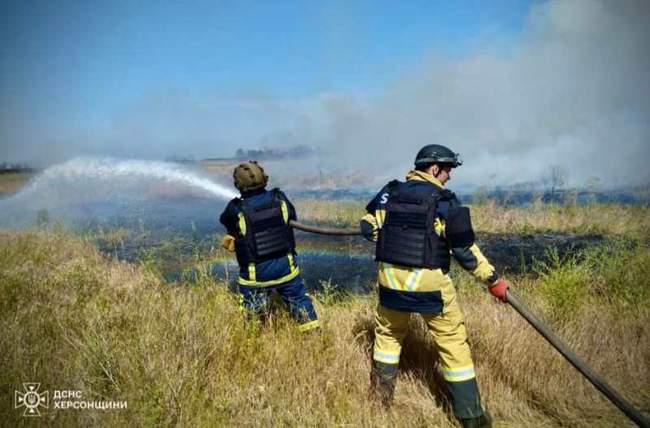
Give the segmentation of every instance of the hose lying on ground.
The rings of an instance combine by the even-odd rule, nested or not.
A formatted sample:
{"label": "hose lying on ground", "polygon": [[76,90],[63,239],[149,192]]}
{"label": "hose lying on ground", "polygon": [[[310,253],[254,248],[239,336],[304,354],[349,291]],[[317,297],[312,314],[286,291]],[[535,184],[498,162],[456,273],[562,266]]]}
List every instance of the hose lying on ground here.
{"label": "hose lying on ground", "polygon": [[[546,326],[523,304],[517,295],[512,292],[508,292],[507,297],[509,304],[559,352],[593,385],[627,416],[639,426],[645,428],[650,428],[650,424],[647,419],[599,376],[585,363],[581,360]],[[361,235],[360,229],[348,229],[326,228],[307,225],[291,220],[290,225],[294,228],[308,232],[326,235],[345,236],[350,236]]]}
{"label": "hose lying on ground", "polygon": [[522,303],[520,299],[514,292],[508,291],[507,296],[508,303],[541,335],[566,359],[597,389],[604,395],[629,418],[639,426],[645,428],[650,428],[650,422],[636,409],[628,402],[601,377],[594,372],[588,365],[574,354],[564,342],[563,342],[544,324]]}

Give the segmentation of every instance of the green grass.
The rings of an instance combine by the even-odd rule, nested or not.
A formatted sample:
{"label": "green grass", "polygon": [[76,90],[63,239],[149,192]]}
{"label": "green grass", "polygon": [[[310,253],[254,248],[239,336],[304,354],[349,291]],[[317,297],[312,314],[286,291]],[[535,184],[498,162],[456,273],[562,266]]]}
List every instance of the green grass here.
{"label": "green grass", "polygon": [[550,257],[548,262],[536,264],[535,270],[539,275],[539,290],[549,305],[552,311],[560,315],[576,310],[593,301],[619,309],[623,313],[647,304],[650,296],[650,251],[645,244],[618,240],[611,240],[600,246],[588,249],[579,253],[571,253],[562,259],[556,251],[550,250]]}

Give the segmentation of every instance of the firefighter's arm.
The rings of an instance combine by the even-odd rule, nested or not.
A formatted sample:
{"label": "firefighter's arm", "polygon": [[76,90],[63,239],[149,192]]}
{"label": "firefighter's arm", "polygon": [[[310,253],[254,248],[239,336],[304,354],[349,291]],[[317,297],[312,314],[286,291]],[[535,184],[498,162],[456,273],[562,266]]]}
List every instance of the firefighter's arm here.
{"label": "firefighter's arm", "polygon": [[221,214],[219,220],[221,224],[225,227],[228,232],[232,234],[231,231],[236,230],[237,216],[235,212],[234,205],[233,201],[230,201]]}
{"label": "firefighter's arm", "polygon": [[386,217],[385,204],[388,198],[388,185],[385,185],[380,191],[366,206],[366,214],[360,219],[360,227],[362,235],[369,241],[376,242],[378,238],[379,229],[382,227]]}
{"label": "firefighter's arm", "polygon": [[225,249],[231,252],[235,252],[235,236],[237,233],[236,218],[234,212],[232,201],[226,207],[220,217],[220,221],[225,227],[228,233],[221,239],[221,246]]}
{"label": "firefighter's arm", "polygon": [[378,224],[375,215],[368,213],[362,217],[360,221],[360,225],[361,233],[367,240],[372,241],[377,241],[378,233]]}
{"label": "firefighter's arm", "polygon": [[454,257],[464,269],[470,272],[478,279],[486,284],[490,285],[499,279],[499,275],[488,261],[479,248],[475,243],[475,237],[471,222],[470,212],[469,208],[456,205],[450,209],[447,223],[445,225],[445,233],[452,249],[452,253]]}
{"label": "firefighter's arm", "polygon": [[503,302],[507,302],[507,291],[510,285],[508,281],[497,273],[493,266],[488,261],[476,244],[465,247],[452,248],[452,252],[456,260],[460,263],[462,267],[469,271],[478,279],[486,284],[491,295]]}
{"label": "firefighter's arm", "polygon": [[499,279],[499,275],[475,243],[470,245],[452,248],[452,253],[454,257],[463,268],[471,273],[474,277],[490,286]]}

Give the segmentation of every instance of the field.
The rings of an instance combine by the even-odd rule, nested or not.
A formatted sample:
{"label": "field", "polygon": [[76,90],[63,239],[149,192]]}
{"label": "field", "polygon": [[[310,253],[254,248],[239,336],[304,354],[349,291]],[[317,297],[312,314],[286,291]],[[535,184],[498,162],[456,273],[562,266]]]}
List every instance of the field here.
{"label": "field", "polygon": [[[645,205],[599,204],[576,205],[572,204],[549,204],[538,202],[527,207],[501,206],[489,199],[487,202],[471,206],[473,226],[476,232],[522,234],[531,233],[562,232],[578,234],[595,233],[643,239],[650,239],[650,210]],[[357,226],[360,217],[365,213],[365,202],[353,200],[340,200],[333,204],[331,200],[310,198],[298,200],[296,206],[300,218],[314,223],[340,227]]]}
{"label": "field", "polygon": [[[205,274],[205,259],[196,261],[199,276],[172,284],[165,283],[152,263],[129,264],[104,255],[93,246],[94,237],[78,237],[56,226],[0,233],[0,368],[3,397],[0,408],[3,421],[25,422],[13,407],[13,391],[26,381],[37,381],[50,390],[80,390],[87,401],[127,401],[128,409],[106,411],[42,409],[43,421],[59,426],[99,424],[109,426],[171,425],[190,426],[228,425],[233,426],[454,426],[437,372],[435,347],[416,316],[406,342],[394,406],[387,411],[367,399],[375,296],[346,294],[342,283],[313,296],[324,326],[321,334],[302,336],[281,311],[267,324],[246,321],[227,285]],[[559,227],[569,231],[597,231],[609,237],[604,244],[571,256],[554,258],[527,274],[511,278],[527,303],[582,357],[638,408],[650,410],[650,339],[648,221],[647,209],[615,206],[571,207],[541,206],[530,209],[504,209],[490,204],[474,208],[474,217],[479,231],[511,230],[535,233]],[[622,426],[630,422],[587,383],[509,307],[494,302],[470,276],[456,269],[451,272],[459,288],[485,405],[501,426]],[[337,210],[319,210],[315,201],[298,201],[298,208],[306,222],[350,225],[363,204],[344,201]],[[626,216],[624,221],[613,221],[615,216]]]}
{"label": "field", "polygon": [[22,172],[8,172],[4,173],[0,173],[0,196],[17,192],[23,187],[32,176],[32,173]]}

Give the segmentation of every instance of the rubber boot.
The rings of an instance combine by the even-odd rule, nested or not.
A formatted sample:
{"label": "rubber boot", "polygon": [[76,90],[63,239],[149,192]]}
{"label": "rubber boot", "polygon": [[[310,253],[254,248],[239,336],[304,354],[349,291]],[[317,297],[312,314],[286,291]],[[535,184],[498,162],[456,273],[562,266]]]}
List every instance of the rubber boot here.
{"label": "rubber boot", "polygon": [[492,428],[492,422],[491,418],[486,411],[484,414],[476,418],[460,419],[459,420],[463,428]]}
{"label": "rubber boot", "polygon": [[386,408],[390,407],[393,399],[398,369],[398,364],[389,364],[373,361],[373,366],[371,372],[371,397],[380,402]]}

